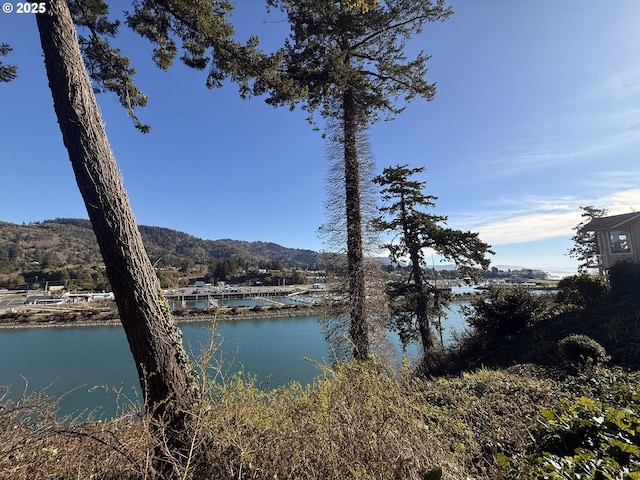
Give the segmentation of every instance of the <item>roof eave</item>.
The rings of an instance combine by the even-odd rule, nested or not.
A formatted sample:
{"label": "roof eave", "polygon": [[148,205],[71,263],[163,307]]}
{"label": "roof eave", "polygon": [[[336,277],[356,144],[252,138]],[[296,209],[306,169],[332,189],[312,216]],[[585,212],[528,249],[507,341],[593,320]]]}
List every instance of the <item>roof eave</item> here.
{"label": "roof eave", "polygon": [[[640,211],[634,215],[630,216],[615,224],[610,225],[606,224],[599,226],[597,225],[600,224],[608,217],[594,218],[580,230],[587,231],[609,231],[636,220],[640,217]],[[592,224],[596,224],[595,228]]]}
{"label": "roof eave", "polygon": [[614,229],[619,227],[627,223],[629,223],[639,218],[640,218],[640,211],[638,214],[634,216],[610,227],[610,229]]}

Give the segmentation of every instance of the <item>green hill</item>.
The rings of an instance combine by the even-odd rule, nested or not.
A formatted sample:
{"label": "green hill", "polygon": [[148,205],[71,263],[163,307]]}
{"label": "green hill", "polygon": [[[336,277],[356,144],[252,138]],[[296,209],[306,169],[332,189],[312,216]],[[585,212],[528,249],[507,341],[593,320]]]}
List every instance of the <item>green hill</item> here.
{"label": "green hill", "polygon": [[[98,288],[104,287],[103,265],[97,243],[89,221],[85,219],[58,218],[53,220],[20,225],[0,221],[0,285],[11,286],[45,280],[55,282],[67,281],[71,279],[81,279],[85,284],[93,283]],[[154,226],[139,226],[145,247],[151,260],[158,269],[169,270],[183,270],[187,273],[204,274],[218,262],[233,259],[235,263],[247,267],[307,268],[317,263],[319,254],[315,251],[290,248],[267,242],[251,242],[227,239],[215,240],[204,240],[180,231]]]}

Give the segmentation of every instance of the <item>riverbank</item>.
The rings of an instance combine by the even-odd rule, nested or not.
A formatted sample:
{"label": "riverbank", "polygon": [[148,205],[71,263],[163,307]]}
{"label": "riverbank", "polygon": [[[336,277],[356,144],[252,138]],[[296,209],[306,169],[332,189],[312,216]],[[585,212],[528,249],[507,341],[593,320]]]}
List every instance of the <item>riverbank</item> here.
{"label": "riverbank", "polygon": [[[0,329],[31,328],[76,327],[107,326],[120,324],[119,316],[114,302],[95,302],[96,305],[69,306],[45,305],[18,306],[0,313]],[[211,321],[223,322],[244,320],[317,316],[324,314],[326,308],[318,304],[302,304],[292,305],[280,304],[282,305],[221,307],[206,309],[199,308],[187,309],[177,309],[173,311],[174,320],[178,323],[187,323]],[[455,294],[453,302],[468,302],[484,293],[473,293]]]}
{"label": "riverbank", "polygon": [[[46,309],[22,309],[0,315],[0,329],[32,328],[71,327],[82,327],[119,325],[120,321],[117,310],[105,307],[100,308],[65,309],[50,307]],[[284,306],[235,307],[208,309],[184,309],[174,312],[174,320],[178,323],[189,323],[210,321],[220,322],[259,319],[304,317],[317,315],[321,313],[320,307],[312,305],[288,305]]]}

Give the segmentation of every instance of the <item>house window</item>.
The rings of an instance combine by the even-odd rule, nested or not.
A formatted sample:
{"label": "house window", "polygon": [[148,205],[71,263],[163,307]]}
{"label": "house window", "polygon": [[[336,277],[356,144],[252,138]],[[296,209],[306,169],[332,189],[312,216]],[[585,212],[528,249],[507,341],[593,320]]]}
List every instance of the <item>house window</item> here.
{"label": "house window", "polygon": [[619,231],[610,232],[610,246],[612,254],[622,254],[631,252],[630,240],[628,232]]}

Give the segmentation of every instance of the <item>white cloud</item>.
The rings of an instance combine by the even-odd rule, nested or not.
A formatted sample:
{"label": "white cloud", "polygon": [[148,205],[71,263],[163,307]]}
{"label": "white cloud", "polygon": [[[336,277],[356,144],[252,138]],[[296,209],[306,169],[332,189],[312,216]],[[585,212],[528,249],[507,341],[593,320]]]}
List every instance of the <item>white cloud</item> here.
{"label": "white cloud", "polygon": [[484,212],[473,212],[466,214],[462,222],[460,217],[451,217],[452,223],[462,224],[466,222],[466,227],[457,227],[452,224],[453,228],[461,228],[479,232],[481,240],[493,245],[500,245],[529,242],[558,237],[571,237],[575,226],[582,220],[580,207],[592,205],[598,208],[606,208],[611,215],[635,211],[640,211],[640,189],[630,189],[614,192],[601,198],[578,198],[574,197],[544,198],[524,197],[520,199],[512,199],[505,203],[509,208],[495,210],[488,214]]}
{"label": "white cloud", "polygon": [[632,189],[628,190],[620,191],[609,196],[606,203],[603,208],[606,208],[610,214],[617,214],[628,213],[634,211],[640,211],[640,189]]}
{"label": "white cloud", "polygon": [[623,170],[609,170],[601,172],[596,176],[591,178],[588,182],[589,188],[595,188],[604,191],[627,189],[632,190],[638,185],[640,185],[640,169],[636,169],[635,171]]}
{"label": "white cloud", "polygon": [[580,212],[558,214],[546,213],[527,215],[517,217],[507,218],[502,221],[487,224],[477,228],[482,240],[492,245],[497,245],[535,241],[555,237],[571,235],[571,228],[577,224],[580,220]]}

